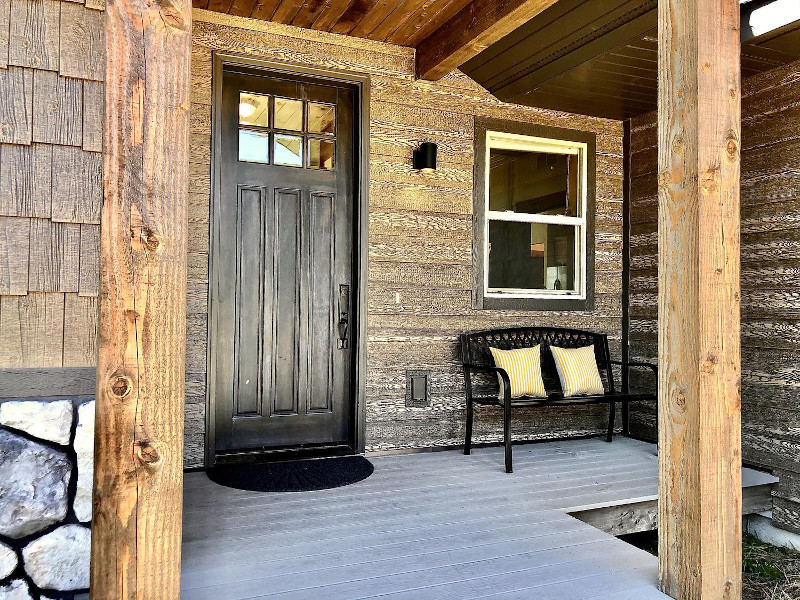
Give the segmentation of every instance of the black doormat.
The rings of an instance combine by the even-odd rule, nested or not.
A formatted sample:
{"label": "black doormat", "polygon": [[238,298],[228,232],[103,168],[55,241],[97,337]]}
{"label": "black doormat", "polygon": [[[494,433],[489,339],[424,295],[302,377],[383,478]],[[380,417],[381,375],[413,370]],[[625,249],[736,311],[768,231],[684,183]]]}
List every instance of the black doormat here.
{"label": "black doormat", "polygon": [[214,482],[224,486],[243,490],[265,492],[293,492],[319,490],[345,486],[365,479],[373,473],[374,465],[362,456],[346,456],[322,459],[302,460],[272,463],[220,465],[207,470],[208,477]]}

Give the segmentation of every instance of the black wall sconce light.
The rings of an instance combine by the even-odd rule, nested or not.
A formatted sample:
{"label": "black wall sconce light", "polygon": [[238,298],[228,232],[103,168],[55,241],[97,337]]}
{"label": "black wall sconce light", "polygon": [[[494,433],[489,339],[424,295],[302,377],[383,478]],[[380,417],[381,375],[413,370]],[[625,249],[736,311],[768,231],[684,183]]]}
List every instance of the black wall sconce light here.
{"label": "black wall sconce light", "polygon": [[413,151],[413,169],[428,173],[434,172],[437,167],[437,144],[430,142],[422,142],[420,146]]}

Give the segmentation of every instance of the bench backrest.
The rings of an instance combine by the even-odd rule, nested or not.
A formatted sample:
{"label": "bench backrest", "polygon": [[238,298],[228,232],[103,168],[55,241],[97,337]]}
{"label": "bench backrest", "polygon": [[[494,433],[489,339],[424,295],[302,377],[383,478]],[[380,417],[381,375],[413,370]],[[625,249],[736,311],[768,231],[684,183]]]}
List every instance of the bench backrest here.
{"label": "bench backrest", "polygon": [[462,334],[461,338],[462,348],[462,359],[464,363],[482,366],[494,366],[494,361],[490,351],[490,347],[508,350],[542,345],[541,357],[542,375],[546,389],[550,393],[560,390],[560,382],[552,354],[549,349],[549,345],[568,348],[576,348],[594,345],[595,355],[599,371],[607,391],[614,392],[615,388],[611,365],[607,335],[602,333],[572,329],[544,327],[522,327],[518,328],[498,329]]}

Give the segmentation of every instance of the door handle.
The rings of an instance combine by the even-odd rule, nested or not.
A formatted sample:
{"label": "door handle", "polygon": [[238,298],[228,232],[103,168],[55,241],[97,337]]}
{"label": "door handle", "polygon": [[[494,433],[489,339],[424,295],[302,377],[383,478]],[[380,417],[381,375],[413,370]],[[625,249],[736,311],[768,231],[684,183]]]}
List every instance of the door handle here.
{"label": "door handle", "polygon": [[338,330],[337,349],[345,349],[349,348],[349,332],[350,310],[350,286],[347,284],[340,284],[339,289],[338,314]]}

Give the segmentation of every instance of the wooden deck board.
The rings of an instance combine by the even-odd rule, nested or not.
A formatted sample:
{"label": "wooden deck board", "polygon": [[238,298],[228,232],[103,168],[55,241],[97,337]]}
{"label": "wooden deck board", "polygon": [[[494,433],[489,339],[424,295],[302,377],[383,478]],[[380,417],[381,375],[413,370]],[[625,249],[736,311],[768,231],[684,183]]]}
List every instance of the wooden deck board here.
{"label": "wooden deck board", "polygon": [[[495,489],[472,490],[467,486],[452,487],[432,493],[420,491],[417,495],[399,492],[395,495],[361,498],[355,503],[327,506],[325,499],[317,498],[322,503],[304,509],[300,513],[296,507],[293,512],[277,509],[271,514],[268,505],[247,508],[247,513],[251,519],[258,516],[271,517],[274,522],[270,531],[277,532],[275,528],[305,527],[304,521],[323,521],[327,525],[333,525],[337,521],[352,522],[352,518],[367,511],[383,511],[384,517],[391,517],[396,513],[407,514],[407,506],[412,503],[416,510],[435,512],[460,507],[463,503],[460,498],[465,495],[473,499],[473,503],[490,504],[500,502],[511,502],[520,499],[547,506],[562,494],[569,493],[578,501],[581,497],[593,501],[598,486],[614,486],[617,491],[631,489],[639,490],[653,480],[649,472],[638,469],[629,473],[606,473],[602,485],[597,478],[558,481],[548,489],[541,489],[546,482],[538,478],[532,482],[519,481],[515,489],[507,491]],[[214,530],[217,534],[252,529],[252,525],[229,513],[224,515],[218,513],[210,516],[198,517],[186,525],[184,540],[203,538],[209,529]],[[542,491],[532,500],[530,494],[538,490]],[[241,506],[234,507],[244,511]]]}
{"label": "wooden deck board", "polygon": [[[247,598],[349,599],[362,598],[400,599],[541,598],[551,600],[619,598],[666,599],[656,588],[657,559],[567,514],[576,508],[610,506],[654,498],[657,488],[657,459],[653,445],[619,437],[612,445],[593,439],[515,446],[515,473],[503,473],[501,448],[476,449],[470,457],[456,451],[372,457],[376,472],[365,481],[342,488],[303,493],[253,493],[217,486],[199,472],[186,475],[182,583],[182,598],[189,600],[241,600]],[[770,476],[746,471],[745,484],[764,485],[775,481]]]}

